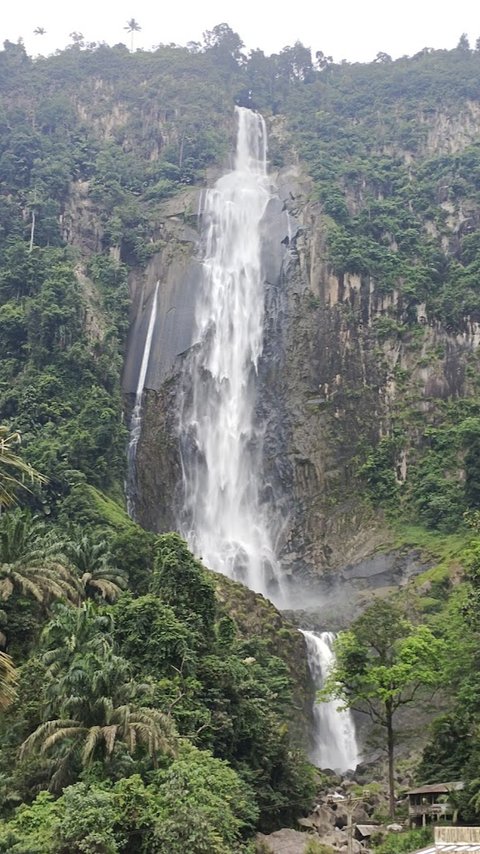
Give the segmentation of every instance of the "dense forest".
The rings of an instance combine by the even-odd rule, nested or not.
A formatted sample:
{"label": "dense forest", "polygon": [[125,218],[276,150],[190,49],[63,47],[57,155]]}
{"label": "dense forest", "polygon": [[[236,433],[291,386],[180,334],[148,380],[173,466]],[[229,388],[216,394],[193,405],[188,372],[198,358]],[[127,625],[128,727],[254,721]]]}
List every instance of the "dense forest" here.
{"label": "dense forest", "polygon": [[[55,56],[30,58],[21,43],[5,42],[0,55],[0,408],[0,597],[0,792],[0,853],[23,854],[145,852],[212,854],[255,851],[254,833],[291,825],[310,810],[322,779],[306,760],[296,729],[299,705],[287,652],[291,628],[246,628],[236,610],[234,584],[226,596],[176,533],[151,533],[130,520],[125,509],[127,427],[120,381],[129,322],[129,283],[163,245],[162,205],[189,187],[202,186],[225,164],[232,147],[234,103],[260,110],[272,127],[269,154],[272,171],[297,163],[309,179],[310,202],[321,210],[327,268],[342,284],[354,277],[373,286],[388,308],[370,324],[370,347],[381,366],[387,350],[405,347],[417,371],[445,364],[453,377],[451,387],[425,401],[411,372],[398,362],[391,377],[398,391],[381,432],[363,429],[343,438],[344,477],[357,500],[381,515],[400,541],[422,549],[429,569],[382,605],[374,602],[339,639],[337,677],[345,703],[384,704],[386,671],[393,712],[415,688],[415,702],[429,710],[432,735],[414,769],[416,780],[463,779],[467,783],[458,803],[464,820],[480,820],[479,740],[480,526],[480,393],[477,350],[472,346],[463,365],[450,364],[449,341],[478,333],[480,318],[480,53],[462,37],[455,51],[430,50],[394,61],[382,52],[369,64],[338,63],[297,43],[272,56],[245,50],[239,36],[223,23],[205,35],[204,43],[131,52],[125,45],[85,44],[79,35]],[[367,325],[361,302],[349,301],[337,308],[347,326]],[[354,411],[360,391],[352,384],[341,404]],[[380,653],[371,647],[372,629],[379,635],[391,628]],[[369,407],[371,388],[364,387],[362,406]],[[325,309],[310,295],[309,311]],[[444,335],[431,344],[431,328]],[[398,473],[407,458],[407,475]]]}

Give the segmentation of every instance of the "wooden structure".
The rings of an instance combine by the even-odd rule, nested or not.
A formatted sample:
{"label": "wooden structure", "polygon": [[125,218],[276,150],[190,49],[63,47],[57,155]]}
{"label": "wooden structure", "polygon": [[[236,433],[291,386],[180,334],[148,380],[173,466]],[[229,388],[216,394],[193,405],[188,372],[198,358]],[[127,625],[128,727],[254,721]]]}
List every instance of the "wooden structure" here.
{"label": "wooden structure", "polygon": [[448,782],[422,786],[407,792],[408,800],[409,823],[411,827],[425,826],[429,823],[441,820],[455,822],[457,818],[457,810],[454,800],[449,799],[449,794],[463,789],[463,782],[459,781]]}

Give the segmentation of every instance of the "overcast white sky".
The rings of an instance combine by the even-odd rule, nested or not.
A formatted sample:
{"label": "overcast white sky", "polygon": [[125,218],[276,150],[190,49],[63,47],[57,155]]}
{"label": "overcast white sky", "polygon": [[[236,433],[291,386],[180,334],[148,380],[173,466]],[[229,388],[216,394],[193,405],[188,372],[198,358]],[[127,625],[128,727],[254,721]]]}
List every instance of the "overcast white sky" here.
{"label": "overcast white sky", "polygon": [[[3,0],[0,28],[1,40],[23,38],[29,53],[47,54],[68,44],[70,31],[81,31],[88,41],[129,42],[123,27],[129,18],[134,17],[143,29],[136,36],[135,46],[148,48],[159,43],[199,41],[203,32],[222,22],[228,23],[242,38],[247,48],[259,47],[267,53],[272,53],[299,40],[314,50],[322,50],[338,61],[344,58],[350,61],[371,61],[380,50],[391,54],[394,58],[406,54],[411,55],[424,47],[451,48],[457,44],[460,34],[466,31],[473,46],[480,33],[480,10],[478,0],[396,0],[326,0],[223,0],[165,0],[154,3],[150,0],[83,0],[73,3],[57,0]],[[46,36],[33,36],[33,29],[38,26],[45,27]]]}

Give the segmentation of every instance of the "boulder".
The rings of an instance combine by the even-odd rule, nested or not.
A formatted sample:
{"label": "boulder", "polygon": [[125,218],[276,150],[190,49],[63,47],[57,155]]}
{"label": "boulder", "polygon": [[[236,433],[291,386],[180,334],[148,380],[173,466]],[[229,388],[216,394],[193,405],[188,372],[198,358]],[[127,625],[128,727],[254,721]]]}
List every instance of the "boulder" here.
{"label": "boulder", "polygon": [[389,825],[386,828],[388,832],[394,832],[398,833],[402,832],[404,828],[401,824],[397,823],[393,823]]}
{"label": "boulder", "polygon": [[[352,840],[352,846],[351,850],[352,854],[365,854],[365,850],[361,844],[361,843],[356,840]],[[350,854],[348,844],[347,844],[338,849],[338,854]]]}
{"label": "boulder", "polygon": [[288,828],[285,828],[267,835],[261,834],[257,834],[256,841],[258,854],[291,854],[304,854],[306,847],[311,840],[319,837],[315,836]]}

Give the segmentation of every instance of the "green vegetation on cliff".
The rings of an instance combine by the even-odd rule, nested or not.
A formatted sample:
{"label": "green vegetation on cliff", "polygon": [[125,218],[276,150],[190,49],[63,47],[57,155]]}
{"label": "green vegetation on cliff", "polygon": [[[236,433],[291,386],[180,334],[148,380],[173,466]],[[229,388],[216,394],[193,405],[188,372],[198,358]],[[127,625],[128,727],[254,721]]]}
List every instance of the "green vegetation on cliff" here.
{"label": "green vegetation on cliff", "polygon": [[[0,422],[21,433],[25,459],[47,477],[24,495],[25,510],[10,510],[0,518],[0,640],[17,664],[18,694],[0,720],[1,850],[13,854],[87,851],[218,852],[247,851],[255,827],[270,829],[291,821],[311,804],[312,772],[292,744],[292,721],[302,705],[292,694],[299,646],[291,629],[270,606],[221,579],[214,583],[174,534],[157,537],[133,524],[123,511],[126,433],[119,380],[128,326],[129,282],[165,244],[164,204],[187,186],[206,183],[206,168],[221,166],[231,145],[233,102],[252,105],[278,120],[281,132],[272,134],[271,161],[278,168],[297,158],[312,180],[310,204],[322,229],[321,263],[339,287],[332,303],[307,290],[300,296],[320,329],[335,328],[346,349],[323,359],[320,379],[330,390],[317,406],[339,463],[323,494],[330,508],[349,497],[440,532],[471,539],[464,526],[480,506],[480,391],[478,373],[480,210],[480,52],[461,46],[453,51],[428,51],[393,62],[383,55],[369,65],[337,65],[297,44],[267,58],[260,49],[245,55],[238,35],[222,24],[209,33],[204,44],[131,53],[123,46],[74,44],[52,57],[31,59],[20,44],[6,43],[0,55]],[[480,808],[478,777],[478,544],[460,556],[468,579],[443,609],[452,582],[442,575],[429,578],[430,590],[412,624],[427,618],[434,639],[450,640],[461,664],[441,662],[451,695],[423,759],[422,776],[465,776],[464,816],[477,818]],[[2,674],[12,688],[10,661],[1,653]]]}

